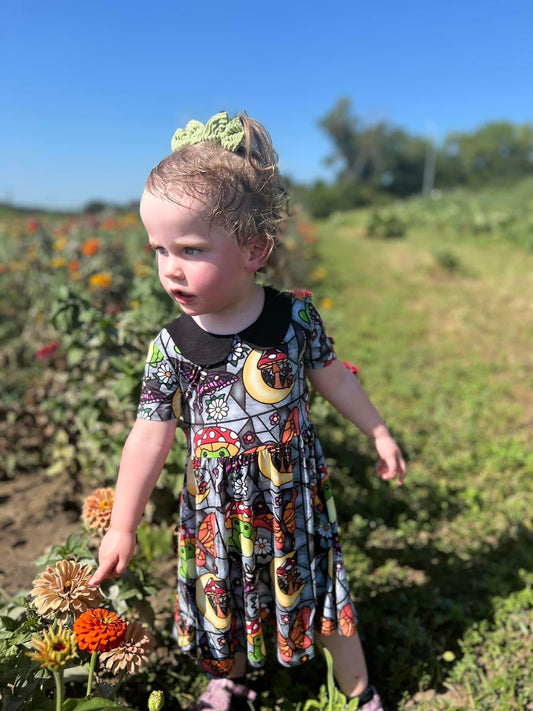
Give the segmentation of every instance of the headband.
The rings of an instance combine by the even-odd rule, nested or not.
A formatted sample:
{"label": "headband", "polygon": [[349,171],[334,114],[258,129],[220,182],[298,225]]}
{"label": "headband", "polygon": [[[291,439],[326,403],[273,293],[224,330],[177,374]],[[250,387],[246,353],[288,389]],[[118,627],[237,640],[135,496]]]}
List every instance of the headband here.
{"label": "headband", "polygon": [[175,133],[171,141],[171,145],[172,151],[176,151],[186,146],[192,145],[204,142],[219,142],[225,149],[233,152],[237,151],[244,137],[244,127],[239,117],[237,116],[230,120],[226,112],[222,112],[213,116],[205,125],[198,121],[194,120],[189,121],[185,129],[178,129]]}

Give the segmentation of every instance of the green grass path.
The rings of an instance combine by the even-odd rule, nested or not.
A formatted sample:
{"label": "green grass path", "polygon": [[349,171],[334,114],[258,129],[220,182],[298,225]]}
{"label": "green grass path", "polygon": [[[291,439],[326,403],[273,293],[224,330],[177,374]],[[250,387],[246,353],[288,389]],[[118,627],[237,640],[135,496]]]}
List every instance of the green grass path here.
{"label": "green grass path", "polygon": [[326,447],[337,469],[337,486],[343,493],[339,512],[343,522],[345,549],[361,619],[361,631],[373,673],[382,678],[389,709],[522,709],[532,702],[528,655],[531,644],[533,464],[531,444],[533,405],[533,255],[518,246],[494,237],[453,230],[412,219],[418,208],[398,206],[409,228],[402,239],[371,239],[365,236],[366,214],[362,211],[332,217],[321,225],[318,251],[327,275],[313,289],[317,301],[323,300],[322,314],[342,359],[358,364],[365,387],[400,441],[409,459],[409,475],[405,488],[387,487],[371,476],[368,447],[350,426],[340,425],[331,412],[319,412],[321,436],[326,425]]}

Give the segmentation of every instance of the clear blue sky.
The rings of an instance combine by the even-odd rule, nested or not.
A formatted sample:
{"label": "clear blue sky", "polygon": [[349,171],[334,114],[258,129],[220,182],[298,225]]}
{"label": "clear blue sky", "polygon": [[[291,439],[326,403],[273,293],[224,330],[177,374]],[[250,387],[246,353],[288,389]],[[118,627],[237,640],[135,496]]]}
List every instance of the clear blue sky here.
{"label": "clear blue sky", "polygon": [[221,109],[233,113],[243,109],[266,125],[273,137],[283,171],[303,183],[331,175],[322,162],[332,148],[317,123],[342,95],[351,98],[354,112],[369,123],[382,118],[413,133],[443,138],[451,130],[472,130],[488,121],[506,119],[522,124],[533,120],[533,2],[529,0],[449,0],[437,3],[430,0],[319,0],[247,0],[143,0],[62,0],[4,0],[0,25],[0,201],[54,207],[79,207],[93,198],[119,202],[137,199],[150,168],[169,152],[172,132],[192,118],[204,121]]}

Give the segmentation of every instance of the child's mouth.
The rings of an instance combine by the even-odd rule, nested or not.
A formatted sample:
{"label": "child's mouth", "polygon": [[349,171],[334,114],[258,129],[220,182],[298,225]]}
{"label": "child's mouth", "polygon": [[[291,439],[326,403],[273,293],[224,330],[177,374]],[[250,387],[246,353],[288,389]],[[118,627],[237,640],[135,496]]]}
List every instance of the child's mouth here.
{"label": "child's mouth", "polygon": [[190,294],[177,290],[172,292],[173,298],[180,304],[189,304],[195,299],[194,295]]}

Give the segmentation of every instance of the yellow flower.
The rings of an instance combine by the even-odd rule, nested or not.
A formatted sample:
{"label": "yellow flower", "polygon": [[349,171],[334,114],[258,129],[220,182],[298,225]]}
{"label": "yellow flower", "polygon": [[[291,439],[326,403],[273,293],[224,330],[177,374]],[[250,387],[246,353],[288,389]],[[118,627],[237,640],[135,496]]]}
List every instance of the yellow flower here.
{"label": "yellow flower", "polygon": [[138,308],[140,304],[139,300],[137,299],[133,299],[130,303],[130,308],[133,310]]}
{"label": "yellow flower", "polygon": [[53,246],[53,250],[56,252],[60,252],[64,250],[67,245],[67,239],[64,237],[58,237],[54,242]]}
{"label": "yellow flower", "polygon": [[66,266],[67,262],[66,258],[62,257],[53,257],[50,262],[50,266],[53,268],[62,268]]}
{"label": "yellow flower", "polygon": [[89,609],[96,608],[101,600],[100,591],[95,587],[88,584],[95,569],[89,565],[82,565],[73,561],[61,560],[54,566],[49,566],[33,582],[33,588],[30,594],[34,599],[33,603],[38,613],[44,616],[51,616],[64,623],[70,613],[78,615]]}
{"label": "yellow flower", "polygon": [[321,300],[320,305],[322,309],[329,309],[333,308],[334,304],[334,302],[330,297],[326,297]]}
{"label": "yellow flower", "polygon": [[26,652],[27,656],[33,660],[41,663],[41,668],[47,668],[56,671],[58,671],[67,665],[76,655],[77,647],[74,633],[60,625],[57,631],[43,631],[43,638],[36,637],[32,637],[29,643],[30,647],[36,651],[32,652]]}
{"label": "yellow flower", "polygon": [[82,515],[84,523],[91,529],[104,533],[109,528],[114,498],[114,488],[99,488],[86,498],[83,507]]}
{"label": "yellow flower", "polygon": [[118,218],[118,222],[121,228],[125,228],[136,225],[138,224],[139,220],[138,216],[134,213],[129,213]]}
{"label": "yellow flower", "polygon": [[293,238],[290,237],[284,240],[284,245],[288,251],[293,251],[297,250],[298,246],[298,245],[297,241]]}
{"label": "yellow flower", "polygon": [[106,668],[116,674],[125,669],[129,674],[133,674],[139,671],[142,666],[147,666],[149,659],[149,655],[155,650],[155,641],[151,633],[140,624],[136,622],[129,622],[127,626],[126,633],[124,638],[120,645],[109,651],[102,653],[100,657]]}
{"label": "yellow flower", "polygon": [[138,276],[142,278],[144,278],[148,276],[152,271],[151,267],[146,264],[142,263],[139,263],[135,265],[134,269],[134,273]]}
{"label": "yellow flower", "polygon": [[108,289],[111,285],[113,281],[113,277],[108,273],[104,272],[100,272],[92,275],[89,279],[89,283],[90,287],[97,289]]}
{"label": "yellow flower", "polygon": [[311,273],[310,278],[314,281],[320,281],[324,279],[327,275],[327,270],[323,267],[318,267]]}

